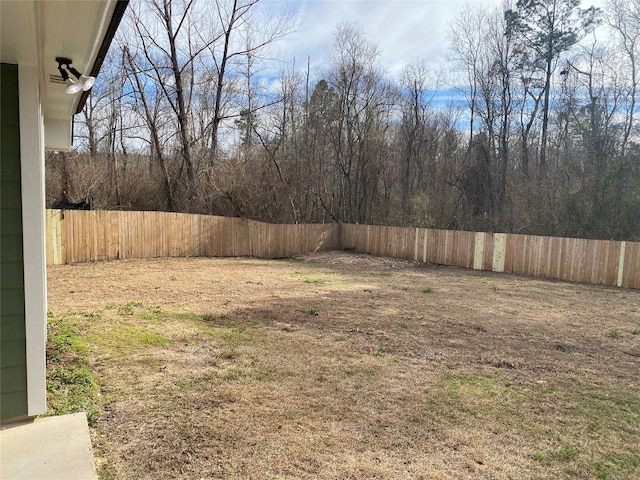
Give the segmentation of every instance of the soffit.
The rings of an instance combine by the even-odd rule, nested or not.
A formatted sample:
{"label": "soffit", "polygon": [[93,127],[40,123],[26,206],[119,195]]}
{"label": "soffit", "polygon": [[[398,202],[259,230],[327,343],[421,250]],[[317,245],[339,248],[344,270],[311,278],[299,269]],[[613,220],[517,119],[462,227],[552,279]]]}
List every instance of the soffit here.
{"label": "soffit", "polygon": [[1,0],[0,5],[0,25],[1,57],[2,62],[38,66],[42,111],[44,118],[57,119],[69,119],[75,113],[81,98],[81,94],[71,95],[64,94],[65,86],[60,80],[55,58],[59,56],[72,59],[74,67],[82,73],[89,73],[94,65],[117,3],[116,0],[89,0],[39,1],[27,0],[13,1]]}
{"label": "soffit", "polygon": [[43,111],[45,118],[68,119],[75,113],[81,97],[80,94],[68,95],[64,92],[66,86],[51,79],[59,76],[55,58],[59,56],[71,59],[74,67],[82,73],[89,73],[94,63],[111,19],[115,4],[115,0],[97,1],[88,1],[38,2],[40,31],[40,66],[43,101]]}

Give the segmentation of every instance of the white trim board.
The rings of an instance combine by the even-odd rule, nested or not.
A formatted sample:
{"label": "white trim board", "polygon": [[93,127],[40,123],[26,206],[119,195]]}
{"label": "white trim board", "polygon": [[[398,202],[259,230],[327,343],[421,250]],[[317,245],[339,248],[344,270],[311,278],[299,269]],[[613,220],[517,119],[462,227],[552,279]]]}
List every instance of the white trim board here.
{"label": "white trim board", "polygon": [[45,220],[44,149],[43,121],[38,80],[38,70],[36,66],[19,65],[18,76],[19,82],[20,142],[23,234],[23,241],[25,304],[25,314],[28,416],[36,416],[46,411],[46,321],[47,317]]}

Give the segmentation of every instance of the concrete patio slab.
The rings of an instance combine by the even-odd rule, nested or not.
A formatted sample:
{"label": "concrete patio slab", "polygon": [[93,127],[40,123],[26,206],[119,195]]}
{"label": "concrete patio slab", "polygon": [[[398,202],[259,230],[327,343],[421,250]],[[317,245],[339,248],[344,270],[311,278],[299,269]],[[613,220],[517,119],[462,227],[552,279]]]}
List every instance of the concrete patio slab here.
{"label": "concrete patio slab", "polygon": [[84,412],[60,416],[39,418],[27,423],[3,425],[0,434],[0,479],[5,480],[97,480],[97,478],[87,420]]}

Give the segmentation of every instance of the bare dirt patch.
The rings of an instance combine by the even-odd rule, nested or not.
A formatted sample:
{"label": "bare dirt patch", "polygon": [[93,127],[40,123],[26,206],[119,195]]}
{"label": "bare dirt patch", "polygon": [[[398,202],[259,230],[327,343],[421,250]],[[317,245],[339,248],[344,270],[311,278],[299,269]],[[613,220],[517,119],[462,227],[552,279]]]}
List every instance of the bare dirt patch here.
{"label": "bare dirt patch", "polygon": [[101,388],[104,406],[92,430],[102,478],[277,479],[291,478],[344,479],[466,479],[639,478],[640,464],[640,292],[413,264],[405,261],[331,251],[286,261],[193,258],[109,262],[49,268],[49,304],[53,324],[69,323],[77,326],[90,351],[91,363]]}

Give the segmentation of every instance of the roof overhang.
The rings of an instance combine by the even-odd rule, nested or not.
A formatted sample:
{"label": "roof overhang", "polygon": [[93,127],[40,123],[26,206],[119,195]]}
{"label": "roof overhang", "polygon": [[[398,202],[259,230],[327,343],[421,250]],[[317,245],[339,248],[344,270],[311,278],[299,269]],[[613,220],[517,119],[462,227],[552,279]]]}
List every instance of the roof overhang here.
{"label": "roof overhang", "polygon": [[46,149],[67,150],[71,147],[72,116],[83,108],[88,92],[71,95],[65,93],[65,86],[58,71],[56,57],[65,57],[71,59],[74,67],[82,73],[94,76],[98,74],[107,51],[126,8],[129,0],[73,0],[51,1],[25,0],[1,0],[0,5],[0,60],[4,63],[37,66],[41,106],[44,123]]}

